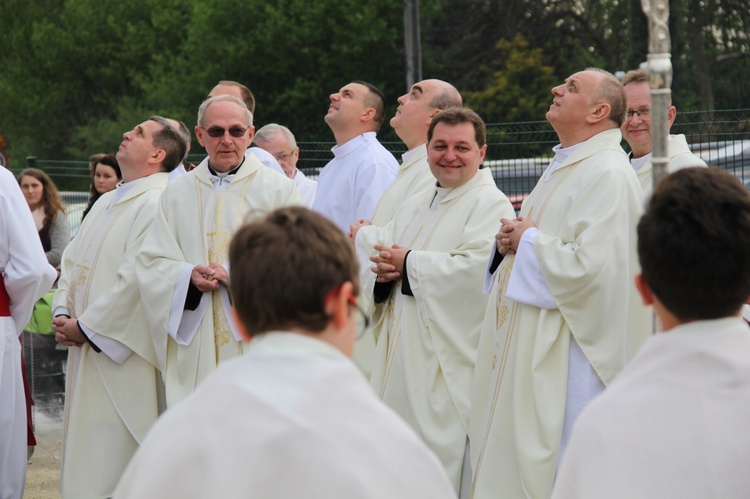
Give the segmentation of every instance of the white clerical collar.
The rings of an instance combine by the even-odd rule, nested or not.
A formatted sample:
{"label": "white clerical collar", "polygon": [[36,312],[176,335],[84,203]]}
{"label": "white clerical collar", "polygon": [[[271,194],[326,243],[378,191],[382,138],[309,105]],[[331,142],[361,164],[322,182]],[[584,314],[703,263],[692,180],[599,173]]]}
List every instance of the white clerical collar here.
{"label": "white clerical collar", "polygon": [[402,165],[406,165],[410,164],[427,155],[426,143],[424,143],[410,150],[409,150],[402,154]]}
{"label": "white clerical collar", "polygon": [[434,197],[430,205],[430,210],[434,211],[441,202],[445,199],[452,189],[453,188],[449,188],[441,187],[436,184],[436,192]]}
{"label": "white clerical collar", "polygon": [[246,156],[243,156],[243,159],[237,167],[226,173],[217,171],[211,167],[210,162],[207,166],[208,176],[212,183],[215,189],[220,190],[226,189],[244,163]]}
{"label": "white clerical collar", "polygon": [[372,140],[376,140],[376,132],[366,132],[357,136],[340,146],[336,145],[331,150],[335,157],[342,157]]}
{"label": "white clerical collar", "polygon": [[139,182],[146,177],[142,177],[131,181],[126,182],[122,180],[116,184],[114,193],[108,205],[107,212],[129,191]]}
{"label": "white clerical collar", "polygon": [[643,166],[652,160],[653,155],[653,151],[645,155],[637,158],[630,158],[630,162],[635,171],[635,172],[639,172]]}
{"label": "white clerical collar", "polygon": [[[653,157],[653,150],[647,154],[637,158],[632,157],[632,151],[631,154],[630,162],[635,171],[635,172],[639,172],[642,167],[649,162],[651,162]],[[672,140],[672,136],[668,134],[668,141]]]}
{"label": "white clerical collar", "polygon": [[567,160],[567,158],[583,143],[579,143],[565,148],[560,144],[554,146],[552,150],[555,154],[552,164],[548,170],[545,176],[545,181],[549,181],[553,172]]}

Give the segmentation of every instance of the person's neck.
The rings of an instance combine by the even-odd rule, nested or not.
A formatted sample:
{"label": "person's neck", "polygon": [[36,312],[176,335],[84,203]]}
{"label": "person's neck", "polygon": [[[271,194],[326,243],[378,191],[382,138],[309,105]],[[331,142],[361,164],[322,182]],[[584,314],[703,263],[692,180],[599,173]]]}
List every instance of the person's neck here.
{"label": "person's neck", "polygon": [[577,144],[584,142],[601,133],[616,128],[613,126],[591,126],[579,127],[575,129],[569,127],[559,130],[555,129],[561,144],[563,148],[571,147]]}
{"label": "person's neck", "polygon": [[353,139],[365,133],[369,132],[373,132],[375,131],[370,129],[356,128],[347,128],[339,130],[331,130],[333,131],[337,146],[342,146]]}
{"label": "person's neck", "polygon": [[405,132],[403,138],[397,129],[397,134],[402,141],[407,147],[409,151],[414,149],[427,142],[427,132],[425,129],[424,133],[420,134],[416,136],[408,136]]}
{"label": "person's neck", "polygon": [[646,149],[642,148],[633,148],[631,147],[632,154],[632,158],[635,159],[640,158],[649,154],[652,152],[651,148]]}

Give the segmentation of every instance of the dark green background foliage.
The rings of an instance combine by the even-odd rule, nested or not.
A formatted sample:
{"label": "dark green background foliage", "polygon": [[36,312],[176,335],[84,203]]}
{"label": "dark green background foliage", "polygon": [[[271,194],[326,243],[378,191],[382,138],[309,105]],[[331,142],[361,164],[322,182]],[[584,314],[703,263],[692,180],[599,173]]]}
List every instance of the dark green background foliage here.
{"label": "dark green background foliage", "polygon": [[[389,114],[394,113],[396,98],[405,92],[402,1],[396,0],[365,2],[358,0],[128,0],[4,0],[0,13],[0,127],[10,143],[11,166],[19,166],[27,155],[61,159],[86,159],[91,153],[116,150],[123,132],[155,113],[183,120],[192,128],[200,101],[219,79],[242,81],[252,89],[257,98],[256,126],[275,121],[289,126],[300,140],[331,140],[331,135],[322,118],[328,106],[328,95],[353,79],[363,79],[381,87],[389,100]],[[640,0],[588,0],[580,1],[522,0],[434,0],[420,4],[424,77],[442,78],[455,84],[478,113],[495,121],[540,120],[550,101],[549,89],[570,74],[591,65],[614,71],[631,69],[646,59],[648,31]],[[670,21],[674,72],[674,100],[680,109],[737,109],[750,107],[750,13],[745,0],[672,0]],[[385,139],[395,140],[387,124],[381,133]]]}

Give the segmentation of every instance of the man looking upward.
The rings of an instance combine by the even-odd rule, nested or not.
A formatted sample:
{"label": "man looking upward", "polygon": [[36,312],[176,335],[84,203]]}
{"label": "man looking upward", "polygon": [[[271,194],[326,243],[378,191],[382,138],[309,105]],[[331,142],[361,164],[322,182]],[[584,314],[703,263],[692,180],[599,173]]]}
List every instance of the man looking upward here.
{"label": "man looking upward", "polygon": [[367,82],[355,81],[346,85],[330,96],[330,106],[324,119],[333,132],[337,144],[332,150],[334,157],[321,171],[318,181],[318,189],[313,209],[331,219],[344,233],[348,232],[351,224],[362,219],[370,220],[381,196],[396,176],[398,168],[397,160],[378,141],[376,136],[385,118],[386,105],[384,96],[377,88]]}
{"label": "man looking upward", "polygon": [[60,490],[63,498],[97,499],[111,496],[118,480],[129,460],[159,414],[157,384],[157,360],[136,279],[134,262],[146,234],[156,215],[159,199],[168,182],[168,172],[173,171],[183,159],[187,146],[183,135],[166,118],[152,117],[124,134],[117,156],[123,179],[116,189],[105,194],[95,203],[63,255],[60,282],[53,301],[53,327],[57,341],[69,346],[66,379],[65,418]]}
{"label": "man looking upward", "polygon": [[621,83],[607,71],[590,69],[574,74],[552,89],[553,101],[546,116],[561,141],[554,149],[555,157],[525,202],[517,219],[502,219],[491,269],[499,265],[487,282],[492,291],[482,330],[472,395],[471,448],[473,474],[472,498],[490,497],[548,497],[573,422],[582,408],[612,380],[651,332],[649,315],[639,299],[632,280],[638,269],[635,230],[642,208],[642,193],[622,146],[620,129],[625,115],[625,96]]}

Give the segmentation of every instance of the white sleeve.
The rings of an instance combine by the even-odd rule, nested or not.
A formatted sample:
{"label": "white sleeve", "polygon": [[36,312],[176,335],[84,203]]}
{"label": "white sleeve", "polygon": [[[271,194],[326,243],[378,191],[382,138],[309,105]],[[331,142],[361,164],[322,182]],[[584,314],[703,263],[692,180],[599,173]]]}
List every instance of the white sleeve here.
{"label": "white sleeve", "polygon": [[529,228],[522,236],[512,269],[506,292],[506,297],[515,301],[543,309],[554,309],[558,308],[549,288],[541,272],[541,268],[534,249],[534,240],[539,232],[538,228]]}

